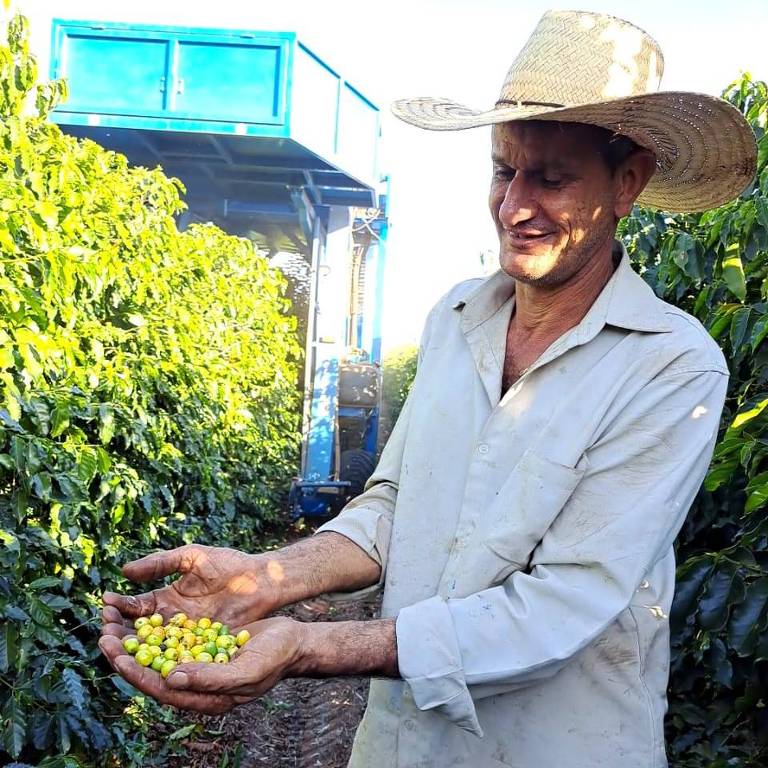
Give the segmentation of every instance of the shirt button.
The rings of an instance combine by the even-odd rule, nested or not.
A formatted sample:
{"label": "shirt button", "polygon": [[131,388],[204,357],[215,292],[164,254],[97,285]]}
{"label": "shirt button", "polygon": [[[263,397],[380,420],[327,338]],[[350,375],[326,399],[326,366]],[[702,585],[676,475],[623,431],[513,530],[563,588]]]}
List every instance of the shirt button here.
{"label": "shirt button", "polygon": [[484,443],[480,443],[477,448],[478,453],[482,455],[484,455],[488,453],[489,452],[489,448],[488,444]]}
{"label": "shirt button", "polygon": [[407,730],[412,731],[415,729],[415,723],[412,719],[408,719],[404,721],[404,725]]}

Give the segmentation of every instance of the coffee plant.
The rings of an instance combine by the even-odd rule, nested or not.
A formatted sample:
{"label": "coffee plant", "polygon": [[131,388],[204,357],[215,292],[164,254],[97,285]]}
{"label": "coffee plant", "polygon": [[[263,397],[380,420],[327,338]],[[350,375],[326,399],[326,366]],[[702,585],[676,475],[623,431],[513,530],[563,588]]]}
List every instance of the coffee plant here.
{"label": "coffee plant", "polygon": [[676,594],[670,618],[672,649],[668,743],[671,764],[683,768],[753,768],[768,765],[768,470],[768,92],[767,84],[744,75],[722,94],[749,119],[758,141],[758,172],[753,184],[736,200],[720,208],[696,215],[674,216],[640,209],[622,224],[622,234],[638,269],[659,296],[696,316],[719,343],[728,361],[731,375],[727,400],[711,470],[677,541],[678,577]]}
{"label": "coffee plant", "polygon": [[96,648],[101,591],[122,587],[118,565],[136,555],[190,541],[255,547],[265,523],[276,516],[297,458],[299,408],[295,383],[300,352],[284,295],[285,281],[246,240],[230,236],[209,224],[178,231],[175,216],[184,208],[181,185],[158,170],[129,167],[125,158],[88,141],[68,136],[46,118],[67,91],[62,81],[36,87],[36,66],[29,52],[26,20],[17,16],[7,25],[7,42],[0,46],[0,641],[0,760],[45,766],[150,764],[151,757],[132,736],[144,704],[105,665]]}

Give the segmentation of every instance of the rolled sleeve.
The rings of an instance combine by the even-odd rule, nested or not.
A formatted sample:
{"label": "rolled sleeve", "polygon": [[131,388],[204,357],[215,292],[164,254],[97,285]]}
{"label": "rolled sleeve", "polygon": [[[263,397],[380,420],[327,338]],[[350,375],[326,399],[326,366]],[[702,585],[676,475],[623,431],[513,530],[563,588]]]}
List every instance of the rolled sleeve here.
{"label": "rolled sleeve", "polygon": [[422,709],[433,709],[467,730],[480,731],[472,700],[517,689],[553,676],[578,652],[598,637],[629,605],[644,575],[669,551],[708,469],[727,387],[727,375],[720,371],[682,370],[653,379],[598,437],[586,453],[587,469],[577,487],[531,554],[529,570],[515,572],[502,583],[460,599],[431,598],[402,610],[397,619],[398,653],[401,672],[411,687],[416,704]]}
{"label": "rolled sleeve", "polygon": [[397,487],[388,482],[380,482],[367,490],[360,496],[350,502],[338,516],[320,527],[316,533],[335,532],[349,539],[367,553],[381,568],[379,586],[383,583],[386,571],[387,557],[392,526],[393,512],[397,496]]}
{"label": "rolled sleeve", "polygon": [[401,610],[396,621],[398,656],[400,674],[410,687],[416,706],[422,710],[435,709],[456,725],[478,736],[483,735],[465,679],[460,652],[451,614],[445,601],[436,597]]}

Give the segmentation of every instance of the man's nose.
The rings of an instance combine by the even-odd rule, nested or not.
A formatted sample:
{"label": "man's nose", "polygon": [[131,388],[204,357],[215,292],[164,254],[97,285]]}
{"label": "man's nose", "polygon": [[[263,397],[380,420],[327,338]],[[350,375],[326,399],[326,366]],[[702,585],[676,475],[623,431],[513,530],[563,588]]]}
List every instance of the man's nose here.
{"label": "man's nose", "polygon": [[508,183],[499,212],[499,220],[505,227],[512,227],[535,217],[538,211],[538,206],[532,186],[519,173]]}

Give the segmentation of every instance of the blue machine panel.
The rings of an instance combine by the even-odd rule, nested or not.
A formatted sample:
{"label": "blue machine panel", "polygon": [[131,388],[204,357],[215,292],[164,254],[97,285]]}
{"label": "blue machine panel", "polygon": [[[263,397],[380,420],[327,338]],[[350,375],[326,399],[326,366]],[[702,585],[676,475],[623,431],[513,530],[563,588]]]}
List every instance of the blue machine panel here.
{"label": "blue machine panel", "polygon": [[[68,78],[72,96],[57,114],[72,114],[74,124],[84,124],[78,117],[84,113],[115,117],[99,120],[97,124],[117,127],[246,133],[254,126],[278,127],[283,135],[287,134],[289,68],[294,35],[286,33],[238,33],[218,30],[84,22],[64,22],[55,20],[53,34],[52,76]],[[147,123],[147,118],[156,118],[154,123]]]}
{"label": "blue machine panel", "polygon": [[279,123],[283,116],[283,80],[282,76],[283,48],[280,44],[234,44],[228,40],[217,44],[207,41],[181,40],[178,47],[177,73],[174,106],[174,112],[212,119],[259,123]]}
{"label": "blue machine panel", "polygon": [[67,39],[63,56],[70,85],[69,109],[89,111],[116,111],[134,114],[159,113],[165,108],[165,95],[169,54],[169,41],[160,39],[135,39],[120,37],[71,35]]}
{"label": "blue machine panel", "polygon": [[372,178],[377,164],[376,150],[379,136],[379,111],[358,91],[348,83],[344,83],[340,96],[338,142],[337,151],[344,158],[350,170],[360,178]]}
{"label": "blue machine panel", "polygon": [[321,156],[332,158],[337,151],[338,106],[341,77],[304,46],[299,44],[295,52],[291,118],[293,134],[304,145],[311,148]]}
{"label": "blue machine panel", "polygon": [[[378,181],[377,158],[380,110],[324,61],[297,40],[295,33],[125,24],[107,22],[54,20],[51,65],[51,77],[64,77],[69,81],[71,98],[54,112],[53,119],[61,125],[94,129],[141,131],[157,147],[162,133],[189,133],[220,137],[271,139],[276,152],[287,138],[317,160],[310,169],[324,172],[311,182],[315,202],[331,205],[370,205]],[[229,166],[237,164],[229,145],[223,144],[222,158]]]}

